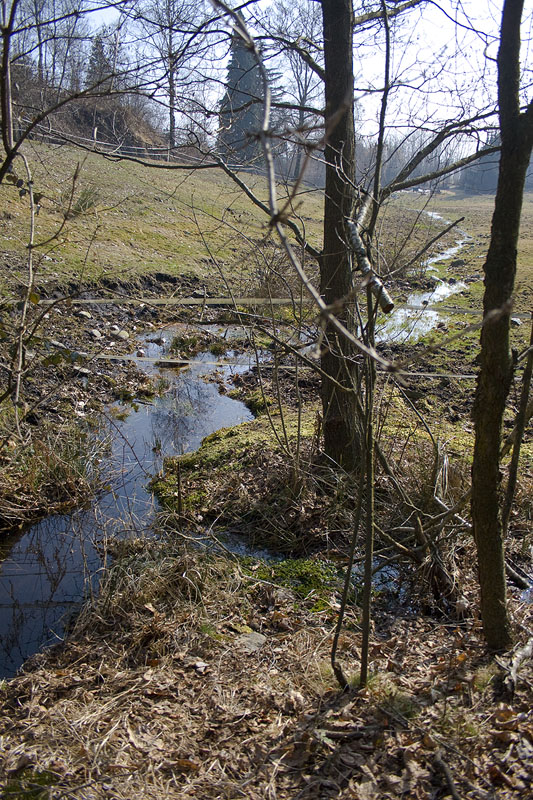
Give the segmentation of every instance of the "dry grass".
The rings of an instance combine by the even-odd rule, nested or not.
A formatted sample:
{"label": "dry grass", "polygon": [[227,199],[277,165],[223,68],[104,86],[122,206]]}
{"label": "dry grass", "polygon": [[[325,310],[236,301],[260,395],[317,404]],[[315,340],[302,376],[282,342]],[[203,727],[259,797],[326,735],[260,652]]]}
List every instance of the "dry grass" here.
{"label": "dry grass", "polygon": [[[513,692],[502,683],[513,654],[501,659],[502,667],[488,667],[476,618],[453,624],[408,615],[394,617],[382,607],[372,639],[372,680],[366,691],[339,695],[328,665],[334,610],[312,615],[291,593],[244,576],[236,562],[200,553],[183,552],[176,544],[132,545],[112,571],[96,605],[84,611],[66,646],[35,658],[20,676],[4,686],[0,730],[3,746],[1,777],[13,793],[39,780],[48,782],[43,798],[75,797],[81,800],[171,798],[337,798],[447,797],[449,788],[440,764],[446,762],[455,788],[463,798],[525,798],[531,777],[531,669],[525,660],[519,667]],[[360,642],[356,616],[351,611],[340,644],[340,659],[349,673],[356,675]],[[525,629],[531,608],[513,601],[514,621]],[[253,628],[265,637],[256,651],[246,650],[247,635]]]}
{"label": "dry grass", "polygon": [[42,426],[39,437],[20,441],[6,420],[9,415],[4,408],[4,412],[0,417],[0,429],[3,433],[0,451],[0,532],[13,532],[43,516],[65,513],[93,497],[101,483],[98,473],[97,465],[107,445],[107,440],[72,424]]}

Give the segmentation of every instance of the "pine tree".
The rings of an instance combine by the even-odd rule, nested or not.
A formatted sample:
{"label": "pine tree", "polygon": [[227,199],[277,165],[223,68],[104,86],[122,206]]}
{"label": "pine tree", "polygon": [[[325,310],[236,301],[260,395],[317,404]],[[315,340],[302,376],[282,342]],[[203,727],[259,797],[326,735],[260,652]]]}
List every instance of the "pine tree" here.
{"label": "pine tree", "polygon": [[113,70],[102,36],[96,35],[92,40],[85,81],[86,88],[97,87],[99,91],[108,88],[112,78]]}
{"label": "pine tree", "polygon": [[255,56],[245,45],[238,32],[234,31],[231,44],[231,54],[227,75],[226,90],[220,106],[219,119],[218,150],[224,159],[247,163],[251,162],[259,155],[259,141],[257,135],[262,125],[262,107],[263,95],[261,75]]}

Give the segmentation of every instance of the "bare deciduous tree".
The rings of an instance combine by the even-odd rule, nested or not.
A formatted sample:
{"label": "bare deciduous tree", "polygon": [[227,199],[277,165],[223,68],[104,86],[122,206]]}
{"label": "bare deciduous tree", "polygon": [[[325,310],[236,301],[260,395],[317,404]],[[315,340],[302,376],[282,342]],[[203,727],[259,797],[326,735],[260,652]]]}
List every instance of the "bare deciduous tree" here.
{"label": "bare deciduous tree", "polygon": [[533,101],[522,111],[520,100],[520,30],[524,1],[520,0],[505,0],[501,26],[501,38],[498,56],[498,96],[501,139],[501,152],[497,190],[492,224],[490,245],[484,267],[485,289],[483,304],[485,319],[481,337],[481,368],[475,397],[475,446],[472,473],[472,516],[478,555],[481,596],[481,613],[485,636],[490,648],[497,650],[509,647],[512,642],[512,632],[507,611],[503,536],[501,516],[500,475],[500,453],[503,416],[514,369],[509,340],[510,316],[516,269],[517,250],[525,179],[533,145]]}

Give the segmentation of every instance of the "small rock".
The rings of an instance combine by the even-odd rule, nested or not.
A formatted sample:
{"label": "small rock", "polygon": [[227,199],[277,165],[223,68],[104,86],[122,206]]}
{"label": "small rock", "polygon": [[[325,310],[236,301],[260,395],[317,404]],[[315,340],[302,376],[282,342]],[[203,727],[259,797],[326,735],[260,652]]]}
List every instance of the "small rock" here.
{"label": "small rock", "polygon": [[60,342],[56,340],[51,339],[48,343],[50,347],[61,350],[65,350],[70,349],[67,346]]}
{"label": "small rock", "polygon": [[92,319],[92,315],[87,311],[82,309],[76,312],[76,316],[77,316],[84,319]]}
{"label": "small rock", "polygon": [[449,285],[453,285],[457,284],[457,279],[452,277],[448,279],[448,283]]}
{"label": "small rock", "polygon": [[516,317],[512,317],[510,320],[510,322],[511,326],[516,327],[518,327],[522,325],[522,320]]}
{"label": "small rock", "polygon": [[120,329],[118,325],[114,324],[110,326],[110,332],[113,333],[117,333]]}
{"label": "small rock", "polygon": [[145,355],[145,351],[141,349],[140,349],[136,352],[136,356],[140,358],[144,357]]}
{"label": "small rock", "polygon": [[465,266],[466,262],[462,259],[456,259],[452,261],[450,265],[452,268],[457,267],[461,267]]}
{"label": "small rock", "polygon": [[80,376],[87,377],[91,375],[91,371],[89,369],[75,365],[72,369]]}
{"label": "small rock", "polygon": [[255,632],[246,633],[239,636],[236,641],[238,645],[242,647],[247,653],[253,653],[260,649],[265,643],[267,638],[265,635]]}
{"label": "small rock", "polygon": [[90,334],[94,339],[98,339],[97,340],[102,338],[102,335],[100,331],[96,329],[92,329],[90,332]]}
{"label": "small rock", "polygon": [[116,332],[116,337],[124,341],[129,339],[129,334],[127,331],[123,330],[119,330],[117,334]]}

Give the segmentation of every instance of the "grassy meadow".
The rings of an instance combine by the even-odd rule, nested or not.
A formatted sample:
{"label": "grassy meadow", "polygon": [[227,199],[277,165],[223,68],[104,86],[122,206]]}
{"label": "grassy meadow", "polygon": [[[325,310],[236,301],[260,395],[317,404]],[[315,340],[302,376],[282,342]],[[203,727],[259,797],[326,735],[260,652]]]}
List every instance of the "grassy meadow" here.
{"label": "grassy meadow", "polygon": [[[106,278],[126,282],[147,274],[162,272],[172,275],[194,276],[213,287],[223,285],[217,268],[222,268],[236,287],[247,284],[264,270],[271,249],[267,218],[230,179],[216,170],[199,171],[153,168],[134,163],[107,159],[66,147],[60,149],[32,143],[30,157],[35,190],[43,195],[42,207],[36,220],[36,243],[45,242],[36,249],[41,256],[40,277],[61,284],[73,282],[96,282]],[[0,206],[3,224],[2,248],[6,262],[12,257],[18,265],[27,241],[29,222],[27,198],[19,199],[16,186],[4,185],[0,187]],[[296,199],[297,213],[305,224],[310,240],[320,241],[321,192],[303,191]],[[257,176],[245,175],[246,182],[263,202],[267,201],[265,181]]]}
{"label": "grassy meadow", "polygon": [[[494,203],[494,198],[490,195],[469,196],[462,193],[442,192],[431,199],[431,210],[436,211],[446,218],[452,220],[464,217],[464,221],[459,225],[473,238],[472,247],[469,253],[470,264],[481,270],[490,239],[490,226]],[[517,257],[517,274],[515,286],[515,310],[522,313],[533,312],[533,193],[527,193],[524,197],[520,236]]]}
{"label": "grassy meadow", "polygon": [[[123,283],[134,282],[141,276],[161,273],[197,279],[211,291],[223,291],[228,281],[234,290],[246,293],[258,291],[266,277],[282,269],[283,258],[269,229],[266,214],[254,205],[231,179],[217,170],[164,169],[105,158],[64,146],[59,148],[32,142],[28,144],[28,155],[35,191],[43,196],[36,222],[37,283],[93,285],[105,279]],[[493,199],[490,195],[473,197],[445,191],[429,199],[409,192],[398,196],[382,211],[375,262],[379,271],[401,277],[403,268],[443,225],[418,211],[431,210],[450,220],[465,216],[460,226],[473,238],[460,256],[467,259],[469,268],[480,273],[489,238]],[[29,231],[28,197],[19,197],[19,188],[6,183],[0,187],[0,215],[2,231],[0,287],[6,289],[13,279],[25,281],[24,261]],[[530,310],[533,272],[533,194],[525,198],[518,262],[516,310]],[[291,215],[313,247],[321,249],[323,192],[302,186],[291,204]],[[261,201],[267,203],[267,189],[263,177],[243,173],[242,177]],[[454,231],[433,247],[428,254],[454,242]],[[277,186],[280,203],[287,197],[287,187]],[[17,165],[19,179],[26,177]]]}

